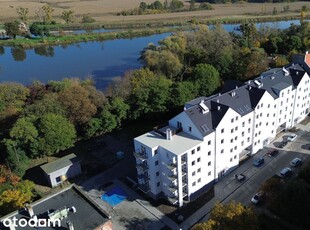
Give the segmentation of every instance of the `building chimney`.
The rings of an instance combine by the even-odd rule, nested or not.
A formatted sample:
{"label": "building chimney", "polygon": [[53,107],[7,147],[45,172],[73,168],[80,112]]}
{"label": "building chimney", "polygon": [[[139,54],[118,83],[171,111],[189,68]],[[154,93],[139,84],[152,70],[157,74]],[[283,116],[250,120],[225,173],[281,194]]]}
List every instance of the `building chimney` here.
{"label": "building chimney", "polygon": [[26,204],[25,206],[30,218],[32,218],[34,215],[33,207],[29,204]]}
{"label": "building chimney", "polygon": [[169,128],[167,128],[166,131],[166,139],[168,140],[172,140],[172,130]]}
{"label": "building chimney", "polygon": [[66,222],[66,223],[68,227],[69,230],[74,230],[74,228],[73,224],[69,221]]}

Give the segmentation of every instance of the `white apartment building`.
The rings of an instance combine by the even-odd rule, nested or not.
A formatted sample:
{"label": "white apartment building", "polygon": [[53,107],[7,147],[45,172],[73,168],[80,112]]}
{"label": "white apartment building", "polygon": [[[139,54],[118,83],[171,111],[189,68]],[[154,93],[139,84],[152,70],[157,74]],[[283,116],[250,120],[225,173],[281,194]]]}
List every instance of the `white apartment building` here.
{"label": "white apartment building", "polygon": [[170,120],[165,126],[157,128],[134,139],[135,152],[138,181],[141,189],[155,199],[165,197],[173,204],[181,207],[185,201],[191,201],[210,188],[222,177],[238,166],[240,159],[247,154],[253,155],[273,140],[278,133],[293,126],[304,119],[309,112],[310,90],[310,54],[306,53],[306,55],[295,57],[296,62],[284,68],[272,69],[262,74],[259,78],[244,83],[233,81],[226,83],[220,93],[207,97],[197,98],[185,104],[184,111]]}

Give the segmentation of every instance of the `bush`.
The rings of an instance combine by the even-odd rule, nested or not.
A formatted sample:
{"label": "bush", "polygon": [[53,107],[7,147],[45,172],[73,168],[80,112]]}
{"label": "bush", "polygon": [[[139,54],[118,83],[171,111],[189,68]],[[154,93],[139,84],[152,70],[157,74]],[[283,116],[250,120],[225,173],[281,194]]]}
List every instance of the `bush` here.
{"label": "bush", "polygon": [[87,14],[88,15],[83,15],[82,19],[82,23],[92,23],[96,21],[94,18]]}

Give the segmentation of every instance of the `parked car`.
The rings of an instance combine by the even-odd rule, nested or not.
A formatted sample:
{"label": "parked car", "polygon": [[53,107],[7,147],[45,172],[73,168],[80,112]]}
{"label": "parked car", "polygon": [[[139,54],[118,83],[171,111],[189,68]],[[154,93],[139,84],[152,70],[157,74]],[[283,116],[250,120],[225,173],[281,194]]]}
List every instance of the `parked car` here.
{"label": "parked car", "polygon": [[302,164],[302,160],[299,158],[294,158],[290,163],[291,166],[293,167],[297,167]]}
{"label": "parked car", "polygon": [[268,151],[268,156],[271,157],[275,156],[280,152],[277,150],[273,150],[269,152]]}
{"label": "parked car", "polygon": [[243,182],[246,178],[247,177],[243,174],[237,174],[239,175],[235,175],[235,179],[240,182]]}
{"label": "parked car", "polygon": [[286,146],[288,142],[287,141],[283,141],[279,144],[279,148],[282,148]]}
{"label": "parked car", "polygon": [[287,167],[283,169],[282,169],[279,174],[280,177],[284,178],[289,177],[292,173],[292,172],[291,168]]}
{"label": "parked car", "polygon": [[251,202],[254,204],[257,204],[261,201],[264,194],[263,191],[259,191],[251,198]]}
{"label": "parked car", "polygon": [[257,167],[261,166],[264,162],[264,158],[257,158],[253,160],[253,165]]}
{"label": "parked car", "polygon": [[297,137],[297,135],[295,134],[291,134],[287,139],[287,141],[294,141]]}

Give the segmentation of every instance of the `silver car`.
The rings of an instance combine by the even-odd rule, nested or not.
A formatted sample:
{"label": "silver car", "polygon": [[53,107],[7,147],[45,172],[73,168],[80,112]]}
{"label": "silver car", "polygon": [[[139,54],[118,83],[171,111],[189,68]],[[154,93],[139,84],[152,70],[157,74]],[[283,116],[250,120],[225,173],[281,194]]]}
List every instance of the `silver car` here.
{"label": "silver car", "polygon": [[302,160],[299,158],[294,158],[290,163],[291,166],[293,167],[297,167],[302,164]]}
{"label": "silver car", "polygon": [[292,173],[292,172],[291,168],[287,167],[282,170],[281,171],[279,174],[280,177],[283,178],[289,177]]}

